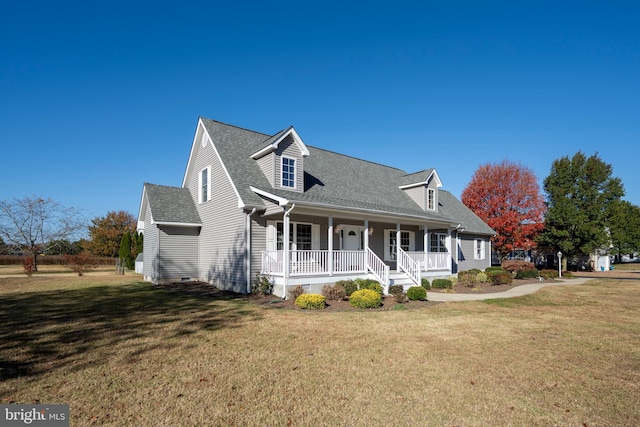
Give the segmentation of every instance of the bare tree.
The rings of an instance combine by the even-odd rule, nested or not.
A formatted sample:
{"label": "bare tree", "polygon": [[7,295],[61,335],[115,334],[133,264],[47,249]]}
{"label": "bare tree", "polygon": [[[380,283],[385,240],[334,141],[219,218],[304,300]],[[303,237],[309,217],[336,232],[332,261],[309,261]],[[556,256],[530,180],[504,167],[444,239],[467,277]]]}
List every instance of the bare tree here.
{"label": "bare tree", "polygon": [[45,199],[33,195],[18,199],[0,201],[0,235],[8,244],[12,244],[21,249],[30,253],[33,257],[35,271],[37,271],[37,254],[46,252],[50,245],[62,240],[77,237],[86,229],[86,225],[78,211],[74,208],[68,208],[51,199]]}

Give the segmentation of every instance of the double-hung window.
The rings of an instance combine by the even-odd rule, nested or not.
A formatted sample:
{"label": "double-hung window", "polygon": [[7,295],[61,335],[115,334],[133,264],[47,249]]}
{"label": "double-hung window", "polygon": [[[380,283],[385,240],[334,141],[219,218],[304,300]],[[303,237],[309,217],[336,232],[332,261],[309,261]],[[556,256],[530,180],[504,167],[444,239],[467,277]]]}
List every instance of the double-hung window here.
{"label": "double-hung window", "polygon": [[282,187],[295,188],[295,159],[282,156],[282,170],[281,183]]}
{"label": "double-hung window", "polygon": [[427,188],[427,209],[430,210],[435,210],[435,190],[432,188]]}
{"label": "double-hung window", "polygon": [[485,258],[485,243],[483,239],[475,239],[474,242],[474,259],[479,260],[484,260]]}
{"label": "double-hung window", "polygon": [[385,259],[393,261],[396,260],[397,254],[397,249],[398,245],[404,252],[413,251],[415,247],[415,232],[400,230],[400,241],[397,240],[397,231],[392,229],[387,229],[385,233]]}
{"label": "double-hung window", "polygon": [[430,252],[448,252],[447,245],[447,235],[442,233],[431,233],[430,238]]}
{"label": "double-hung window", "polygon": [[[312,250],[312,225],[303,223],[289,223],[290,249],[303,250]],[[276,250],[284,250],[284,224],[281,222],[277,222],[276,225],[277,232],[276,241]]]}
{"label": "double-hung window", "polygon": [[207,168],[202,169],[199,176],[199,202],[202,203],[209,201],[211,198],[211,172],[210,167],[205,167]]}

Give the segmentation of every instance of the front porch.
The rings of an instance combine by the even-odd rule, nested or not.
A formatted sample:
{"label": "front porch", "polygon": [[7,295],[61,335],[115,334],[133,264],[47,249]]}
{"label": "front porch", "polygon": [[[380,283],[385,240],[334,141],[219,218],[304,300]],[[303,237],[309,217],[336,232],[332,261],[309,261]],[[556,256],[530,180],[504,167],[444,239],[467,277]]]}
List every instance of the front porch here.
{"label": "front porch", "polygon": [[374,279],[381,283],[386,291],[392,284],[420,285],[423,277],[433,278],[450,276],[457,265],[456,249],[455,225],[448,223],[427,222],[419,220],[392,222],[383,217],[367,218],[344,217],[340,215],[323,215],[312,209],[294,209],[295,205],[278,217],[277,212],[266,215],[263,231],[266,235],[264,250],[260,250],[260,274],[267,275],[274,281],[274,295],[285,297],[290,286],[303,285],[310,292],[319,292],[322,285],[348,279],[365,278]]}
{"label": "front porch", "polygon": [[286,267],[285,261],[286,254],[284,250],[268,251],[262,251],[262,264],[261,273],[270,276],[274,281],[276,295],[284,297],[288,288],[297,285],[303,285],[311,291],[319,293],[322,285],[348,279],[365,278],[375,279],[381,283],[387,294],[389,285],[400,284],[407,286],[420,285],[422,278],[444,277],[451,274],[451,258],[448,252],[429,253],[412,251],[407,253],[401,249],[397,264],[397,270],[392,271],[389,265],[381,260],[371,249],[354,251],[342,250],[331,251],[327,250],[293,250],[289,252],[288,273]]}

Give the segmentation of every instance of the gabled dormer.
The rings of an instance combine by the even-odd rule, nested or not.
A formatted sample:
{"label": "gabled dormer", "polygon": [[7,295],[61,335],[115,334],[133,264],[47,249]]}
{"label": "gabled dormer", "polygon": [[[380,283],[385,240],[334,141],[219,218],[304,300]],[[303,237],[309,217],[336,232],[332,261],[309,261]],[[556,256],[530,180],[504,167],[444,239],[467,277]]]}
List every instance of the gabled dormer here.
{"label": "gabled dormer", "polygon": [[438,212],[438,189],[442,187],[442,183],[435,169],[428,169],[414,174],[406,175],[403,179],[404,184],[399,187],[410,197],[424,210]]}
{"label": "gabled dormer", "polygon": [[250,157],[256,161],[273,188],[299,192],[304,192],[304,158],[309,156],[309,151],[293,127],[289,127],[264,141]]}

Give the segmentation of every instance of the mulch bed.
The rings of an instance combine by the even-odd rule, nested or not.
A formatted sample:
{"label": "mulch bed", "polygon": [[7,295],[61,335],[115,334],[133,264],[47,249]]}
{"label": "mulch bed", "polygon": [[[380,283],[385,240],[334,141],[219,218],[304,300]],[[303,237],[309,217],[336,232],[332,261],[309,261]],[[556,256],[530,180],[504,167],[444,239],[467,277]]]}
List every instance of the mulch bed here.
{"label": "mulch bed", "polygon": [[[455,293],[489,293],[502,292],[527,283],[540,283],[536,280],[520,280],[514,279],[512,285],[479,284],[474,288],[461,285],[457,285],[451,290],[432,289],[427,291],[427,301],[408,301],[404,303],[399,303],[391,296],[384,297],[382,306],[375,309],[359,309],[350,306],[348,301],[327,301],[327,306],[321,311],[381,311],[429,308],[441,303],[428,300],[430,293],[450,292]],[[204,282],[180,282],[160,285],[156,286],[172,291],[183,293],[198,297],[225,300],[237,300],[246,301],[261,307],[271,309],[278,309],[303,310],[296,306],[292,299],[284,300],[273,295],[246,295],[220,290]]]}

